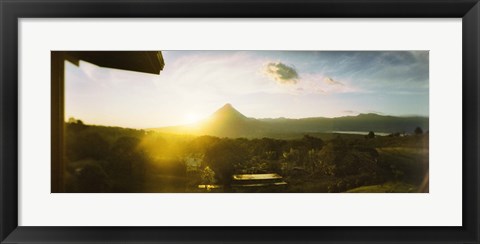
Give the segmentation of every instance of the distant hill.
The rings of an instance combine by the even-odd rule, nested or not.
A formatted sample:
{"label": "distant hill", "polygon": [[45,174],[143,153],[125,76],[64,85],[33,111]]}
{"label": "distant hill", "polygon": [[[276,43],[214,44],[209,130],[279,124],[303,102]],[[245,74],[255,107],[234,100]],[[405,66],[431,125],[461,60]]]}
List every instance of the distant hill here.
{"label": "distant hill", "polygon": [[385,116],[372,113],[366,114],[360,114],[356,116],[348,116],[332,118],[318,117],[295,119],[282,118],[262,119],[249,118],[238,111],[230,104],[226,104],[215,112],[208,118],[198,123],[184,126],[176,126],[164,127],[152,129],[159,132],[179,134],[208,135],[222,137],[264,137],[276,134],[295,133],[311,133],[341,131],[370,131],[388,133],[403,132],[412,133],[417,126],[421,127],[425,132],[429,127],[429,118],[417,116],[403,117]]}

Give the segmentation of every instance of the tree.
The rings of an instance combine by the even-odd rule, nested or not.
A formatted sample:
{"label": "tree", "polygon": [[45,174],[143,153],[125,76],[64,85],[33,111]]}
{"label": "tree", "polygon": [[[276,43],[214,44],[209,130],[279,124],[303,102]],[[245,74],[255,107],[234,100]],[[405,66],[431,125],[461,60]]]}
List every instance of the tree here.
{"label": "tree", "polygon": [[247,154],[245,149],[236,144],[234,140],[226,139],[222,139],[214,144],[205,151],[204,161],[215,173],[218,182],[224,184],[226,188],[231,182],[231,178],[234,172],[234,165],[244,164],[247,159]]}
{"label": "tree", "polygon": [[109,149],[109,144],[99,133],[95,132],[91,132],[87,133],[81,133],[72,135],[68,135],[66,142],[67,144],[67,156],[70,161],[75,161],[89,158],[99,160],[105,159]]}
{"label": "tree", "polygon": [[366,138],[370,139],[375,138],[375,135],[373,131],[370,131],[366,137]]}
{"label": "tree", "polygon": [[423,134],[423,130],[419,127],[416,127],[415,131],[414,129],[414,133],[417,135],[419,135]]}
{"label": "tree", "polygon": [[324,143],[322,139],[318,138],[308,135],[304,135],[303,140],[302,138],[302,143],[306,148],[307,150],[314,149],[321,149],[324,145]]}
{"label": "tree", "polygon": [[208,185],[217,183],[216,182],[215,177],[215,173],[210,167],[206,166],[201,172],[202,185],[203,184]]}
{"label": "tree", "polygon": [[330,142],[320,150],[319,155],[318,153],[319,159],[319,168],[318,170],[322,173],[326,175],[330,175],[334,176],[335,175],[335,171],[336,165],[338,159],[337,158],[341,155],[343,155],[343,153],[337,153],[337,152],[339,148],[334,146],[334,142]]}
{"label": "tree", "polygon": [[109,179],[103,168],[99,165],[95,164],[87,164],[77,172],[74,178],[73,187],[72,191],[79,192],[87,193],[96,192],[96,193],[109,192],[110,190],[110,186]]}
{"label": "tree", "polygon": [[139,190],[143,185],[145,177],[146,165],[148,161],[148,158],[145,152],[139,147],[140,139],[128,136],[123,136],[116,140],[108,153],[108,157],[107,159],[109,163],[106,169],[107,174],[111,177],[114,182],[115,187],[114,191],[125,192],[134,192]]}
{"label": "tree", "polygon": [[82,120],[77,120],[76,118],[72,117],[71,116],[68,120],[68,123],[73,124],[85,125],[84,124]]}
{"label": "tree", "polygon": [[289,151],[283,152],[283,158],[287,164],[287,167],[299,166],[301,163],[301,154],[299,150],[298,149],[290,148]]}
{"label": "tree", "polygon": [[317,167],[318,164],[319,166],[321,159],[320,161],[319,154],[319,150],[311,149],[308,152],[308,167],[309,167],[311,172],[315,172]]}

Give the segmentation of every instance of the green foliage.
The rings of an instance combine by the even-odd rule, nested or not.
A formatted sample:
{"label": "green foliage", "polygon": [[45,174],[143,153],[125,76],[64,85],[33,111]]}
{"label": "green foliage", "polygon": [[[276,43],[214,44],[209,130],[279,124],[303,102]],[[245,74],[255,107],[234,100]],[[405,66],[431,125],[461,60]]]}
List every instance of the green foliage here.
{"label": "green foliage", "polygon": [[410,184],[398,182],[388,182],[384,184],[375,185],[363,186],[356,188],[348,190],[347,192],[352,193],[408,193],[417,192],[418,188],[415,186]]}
{"label": "green foliage", "polygon": [[[381,185],[386,182],[393,182],[417,186],[428,172],[428,134],[421,134],[414,136],[377,136],[370,136],[367,141],[363,135],[341,135],[329,133],[304,135],[288,139],[258,138],[253,139],[239,138],[234,139],[209,136],[198,136],[165,134],[154,132],[121,128],[85,125],[80,120],[72,119],[66,125],[66,139],[67,191],[72,192],[198,192],[198,184],[219,184],[226,187],[221,190],[228,193],[233,174],[252,173],[276,173],[282,175],[288,184],[285,188],[270,188],[251,190],[257,192],[343,192],[364,186]],[[406,190],[401,187],[391,191]]]}
{"label": "green foliage", "polygon": [[201,179],[202,179],[201,183],[204,184],[215,184],[216,182],[215,176],[215,172],[207,166],[207,167],[204,168],[201,173]]}
{"label": "green foliage", "polygon": [[71,140],[67,140],[67,148],[69,155],[70,160],[74,161],[86,158],[91,158],[100,160],[105,158],[106,154],[104,153],[109,150],[109,146],[107,141],[96,132],[85,132],[83,133],[79,133],[76,137]]}
{"label": "green foliage", "polygon": [[75,172],[75,174],[71,177],[76,181],[75,184],[70,184],[66,186],[70,192],[76,192],[97,193],[106,192],[110,191],[111,187],[111,182],[107,174],[103,168],[100,164],[85,164],[82,168]]}
{"label": "green foliage", "polygon": [[205,163],[212,168],[215,172],[217,176],[218,181],[223,184],[229,185],[231,181],[231,177],[235,171],[234,170],[235,165],[242,164],[247,161],[247,156],[246,151],[241,145],[241,141],[237,140],[226,139],[222,139],[210,147],[206,149],[204,159]]}

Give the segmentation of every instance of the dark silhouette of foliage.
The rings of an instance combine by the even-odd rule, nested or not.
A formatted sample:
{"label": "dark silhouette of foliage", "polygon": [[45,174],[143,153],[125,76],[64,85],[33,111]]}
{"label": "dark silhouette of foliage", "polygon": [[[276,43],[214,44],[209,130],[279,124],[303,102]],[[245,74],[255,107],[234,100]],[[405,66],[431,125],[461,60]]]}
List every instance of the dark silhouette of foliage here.
{"label": "dark silhouette of foliage", "polygon": [[138,148],[140,142],[138,138],[132,137],[121,137],[113,144],[109,153],[107,169],[113,179],[115,179],[115,188],[119,191],[125,190],[132,191],[141,186],[143,182],[145,173],[145,165],[147,161],[147,158],[144,152]]}
{"label": "dark silhouette of foliage", "polygon": [[414,131],[415,134],[418,135],[419,135],[423,134],[423,130],[419,127],[416,127]]}
{"label": "dark silhouette of foliage", "polygon": [[308,150],[313,149],[321,149],[324,145],[324,143],[322,139],[318,138],[308,135],[304,135],[303,139],[302,140],[303,143],[305,148]]}
{"label": "dark silhouette of foliage", "polygon": [[74,177],[76,181],[76,185],[70,185],[71,189],[70,190],[74,192],[99,193],[104,192],[110,192],[111,184],[108,176],[100,165],[94,164],[87,164],[82,168],[75,173]]}
{"label": "dark silhouette of foliage", "polygon": [[247,160],[247,156],[244,149],[237,146],[234,140],[226,139],[222,139],[206,150],[204,159],[206,164],[214,171],[219,182],[224,184],[229,185],[231,181],[231,177],[234,172],[234,166],[239,164],[243,164]]}
{"label": "dark silhouette of foliage", "polygon": [[67,157],[72,161],[88,158],[96,159],[100,160],[105,158],[107,154],[106,153],[109,148],[108,142],[98,133],[94,132],[84,132],[86,133],[81,133],[77,136],[73,138],[67,139]]}
{"label": "dark silhouette of foliage", "polygon": [[390,136],[376,136],[372,130],[367,137],[376,139],[365,140],[363,135],[328,134],[328,135],[309,134],[289,139],[259,138],[222,138],[207,136],[172,135],[133,129],[87,125],[73,117],[66,125],[65,138],[67,181],[67,192],[199,192],[198,184],[218,184],[224,186],[220,191],[227,192],[234,191],[229,187],[233,174],[257,173],[276,173],[283,176],[288,185],[283,188],[265,188],[248,190],[244,192],[343,192],[360,187],[391,182],[397,182],[391,185],[406,184],[418,185],[428,172],[428,134],[419,133],[415,130],[416,136],[397,133]]}

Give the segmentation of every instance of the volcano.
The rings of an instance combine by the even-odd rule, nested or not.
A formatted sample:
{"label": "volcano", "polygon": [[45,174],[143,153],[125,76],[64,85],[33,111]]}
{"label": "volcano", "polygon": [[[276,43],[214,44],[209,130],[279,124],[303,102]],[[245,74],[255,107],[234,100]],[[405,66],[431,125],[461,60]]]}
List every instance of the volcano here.
{"label": "volcano", "polygon": [[225,122],[230,122],[237,121],[248,120],[248,118],[237,110],[229,103],[226,104],[211,115],[210,120],[215,120]]}
{"label": "volcano", "polygon": [[234,108],[231,104],[227,103],[222,107],[215,112],[206,120],[200,123],[201,132],[204,134],[222,137],[249,137],[261,134],[265,126],[263,122],[253,118],[249,118],[244,115]]}
{"label": "volcano", "polygon": [[208,135],[222,137],[253,137],[257,134],[261,133],[266,125],[261,121],[246,116],[241,113],[230,104],[227,103],[216,111],[206,119],[194,124],[181,126],[176,126],[157,128],[153,130],[166,133],[200,135]]}
{"label": "volcano", "polygon": [[356,116],[346,116],[333,118],[317,117],[294,119],[281,118],[271,119],[258,119],[247,117],[237,110],[231,104],[227,103],[216,111],[206,119],[197,123],[189,125],[155,128],[154,131],[165,133],[199,135],[208,135],[212,136],[237,138],[242,137],[250,138],[277,137],[287,135],[300,135],[312,133],[339,131],[362,131],[366,132],[371,131],[388,133],[403,132],[412,132],[418,126],[424,130],[428,130],[429,121],[428,117],[420,117],[416,116],[408,117],[403,117],[387,116],[375,114],[360,114]]}

